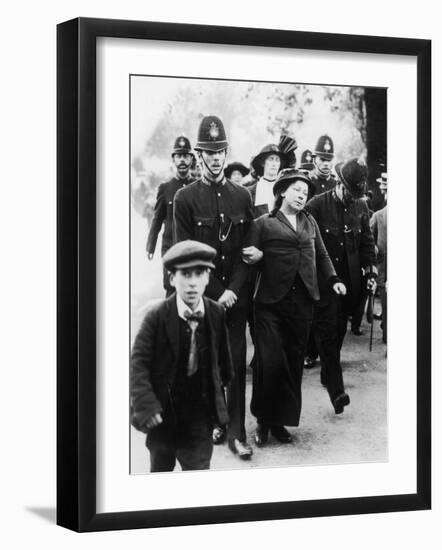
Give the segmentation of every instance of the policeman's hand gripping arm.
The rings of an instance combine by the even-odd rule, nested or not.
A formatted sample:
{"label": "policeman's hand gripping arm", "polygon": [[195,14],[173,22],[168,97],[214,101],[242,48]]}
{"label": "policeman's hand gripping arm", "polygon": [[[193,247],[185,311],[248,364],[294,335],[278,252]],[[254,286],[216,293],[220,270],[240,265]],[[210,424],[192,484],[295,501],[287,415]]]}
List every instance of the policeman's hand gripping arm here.
{"label": "policeman's hand gripping arm", "polygon": [[218,300],[218,303],[222,305],[227,309],[232,307],[235,303],[237,300],[237,296],[232,290],[226,289],[223,293]]}
{"label": "policeman's hand gripping arm", "polygon": [[263,257],[263,252],[254,246],[247,246],[249,247],[244,247],[242,250],[242,258],[245,263],[251,265],[255,264],[260,261]]}

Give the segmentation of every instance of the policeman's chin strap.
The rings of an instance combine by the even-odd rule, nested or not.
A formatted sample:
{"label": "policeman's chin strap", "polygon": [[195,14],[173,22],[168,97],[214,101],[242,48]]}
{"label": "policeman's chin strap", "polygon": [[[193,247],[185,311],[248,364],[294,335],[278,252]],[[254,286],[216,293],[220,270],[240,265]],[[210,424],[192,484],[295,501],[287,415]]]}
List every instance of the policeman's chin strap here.
{"label": "policeman's chin strap", "polygon": [[203,156],[201,154],[201,159],[208,172],[209,172],[212,177],[214,182],[217,183],[223,179],[224,175],[223,170],[225,162],[224,162],[220,172],[217,176],[212,170],[211,170],[205,161]]}
{"label": "policeman's chin strap", "polygon": [[323,176],[327,179],[329,179],[331,174],[331,169],[330,169],[327,171],[322,171],[317,164],[315,160],[314,162],[315,170],[317,174]]}

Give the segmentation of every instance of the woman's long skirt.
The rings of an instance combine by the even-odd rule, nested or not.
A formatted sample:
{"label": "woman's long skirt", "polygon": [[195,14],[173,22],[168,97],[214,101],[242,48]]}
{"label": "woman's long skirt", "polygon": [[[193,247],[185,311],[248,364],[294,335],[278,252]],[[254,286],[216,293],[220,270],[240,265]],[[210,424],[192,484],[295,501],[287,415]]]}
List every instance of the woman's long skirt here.
{"label": "woman's long skirt", "polygon": [[253,386],[251,406],[251,412],[259,421],[272,425],[298,426],[301,412],[302,401],[301,390],[304,357],[312,321],[313,307],[313,302],[307,290],[302,283],[292,288],[282,300],[274,304],[255,304],[255,340],[256,362],[253,372]]}

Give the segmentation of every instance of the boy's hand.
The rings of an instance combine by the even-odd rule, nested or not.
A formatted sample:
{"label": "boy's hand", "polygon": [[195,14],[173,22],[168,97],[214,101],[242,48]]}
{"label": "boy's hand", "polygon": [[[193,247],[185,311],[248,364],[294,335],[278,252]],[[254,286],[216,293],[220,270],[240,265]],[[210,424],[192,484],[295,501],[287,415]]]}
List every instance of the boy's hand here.
{"label": "boy's hand", "polygon": [[156,413],[146,422],[146,426],[149,430],[150,429],[157,426],[162,423],[163,420],[161,415],[160,413]]}
{"label": "boy's hand", "polygon": [[218,303],[222,305],[226,308],[229,308],[233,306],[237,300],[237,298],[236,294],[232,291],[228,289],[226,289],[223,293],[218,300]]}

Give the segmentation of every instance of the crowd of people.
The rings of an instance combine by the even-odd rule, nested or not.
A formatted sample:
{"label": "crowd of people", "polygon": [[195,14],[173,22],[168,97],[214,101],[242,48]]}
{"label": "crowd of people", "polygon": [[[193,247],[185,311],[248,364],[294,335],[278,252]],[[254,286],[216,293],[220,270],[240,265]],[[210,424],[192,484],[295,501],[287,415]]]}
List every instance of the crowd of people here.
{"label": "crowd of people", "polygon": [[[132,425],[146,433],[146,444],[150,453],[151,471],[172,471],[177,460],[183,470],[209,469],[214,444],[226,444],[241,460],[250,460],[254,452],[246,433],[246,327],[248,323],[253,344],[251,411],[257,422],[253,440],[257,447],[265,447],[270,436],[282,443],[291,443],[293,436],[287,427],[298,427],[301,413],[303,368],[311,368],[320,356],[321,380],[327,391],[335,414],[341,414],[351,401],[344,384],[340,355],[350,317],[354,334],[358,334],[355,318],[362,317],[367,297],[373,296],[379,286],[382,305],[383,338],[386,343],[386,256],[386,207],[373,214],[368,207],[367,168],[361,159],[352,158],[334,165],[334,143],[329,135],[320,136],[313,151],[305,150],[297,164],[295,139],[283,135],[278,144],[267,144],[253,157],[249,168],[238,161],[226,165],[228,142],[224,124],[218,116],[209,115],[202,118],[194,148],[186,136],[177,136],[171,153],[176,175],[158,187],[156,205],[146,244],[147,259],[152,260],[161,228],[163,232],[161,247],[166,298],[148,311],[133,344],[131,364],[131,403]],[[386,200],[387,174],[382,172],[378,182]]]}

